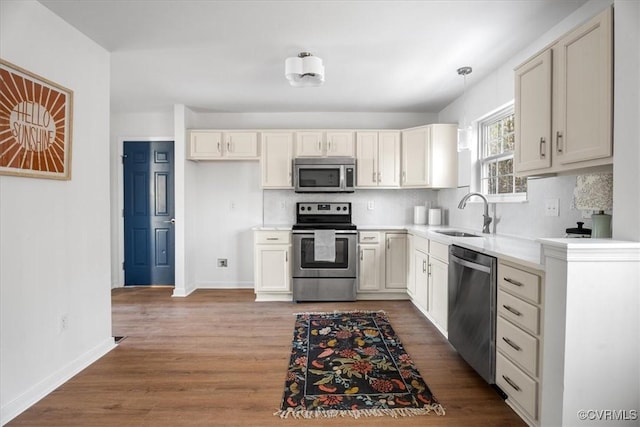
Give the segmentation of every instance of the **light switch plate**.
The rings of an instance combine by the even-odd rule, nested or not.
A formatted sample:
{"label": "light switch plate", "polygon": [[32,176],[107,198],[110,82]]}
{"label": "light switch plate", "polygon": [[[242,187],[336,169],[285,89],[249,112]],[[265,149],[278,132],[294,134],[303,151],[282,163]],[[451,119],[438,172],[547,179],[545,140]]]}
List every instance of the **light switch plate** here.
{"label": "light switch plate", "polygon": [[374,210],[374,201],[368,201],[367,205],[367,209],[370,210]]}
{"label": "light switch plate", "polygon": [[559,199],[545,199],[545,216],[559,216]]}

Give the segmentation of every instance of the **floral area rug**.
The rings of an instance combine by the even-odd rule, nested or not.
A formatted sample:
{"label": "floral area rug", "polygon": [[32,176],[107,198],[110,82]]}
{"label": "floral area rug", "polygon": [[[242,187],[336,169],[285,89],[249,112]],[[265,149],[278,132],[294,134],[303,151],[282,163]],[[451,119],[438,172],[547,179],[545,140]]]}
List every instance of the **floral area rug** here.
{"label": "floral area rug", "polygon": [[364,416],[410,416],[431,414],[444,415],[444,409],[433,396],[391,326],[385,312],[360,312],[306,313],[296,315],[296,319],[290,363],[286,380],[281,409],[274,414],[283,417],[308,418],[350,416],[357,418]]}

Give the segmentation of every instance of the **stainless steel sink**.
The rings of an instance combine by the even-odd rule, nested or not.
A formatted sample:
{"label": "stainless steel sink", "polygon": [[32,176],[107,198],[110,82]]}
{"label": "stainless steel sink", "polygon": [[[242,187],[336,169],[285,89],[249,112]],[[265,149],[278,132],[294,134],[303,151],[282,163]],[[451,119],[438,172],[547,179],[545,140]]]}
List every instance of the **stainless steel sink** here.
{"label": "stainless steel sink", "polygon": [[449,236],[456,237],[483,237],[478,235],[456,230],[434,230],[435,232]]}

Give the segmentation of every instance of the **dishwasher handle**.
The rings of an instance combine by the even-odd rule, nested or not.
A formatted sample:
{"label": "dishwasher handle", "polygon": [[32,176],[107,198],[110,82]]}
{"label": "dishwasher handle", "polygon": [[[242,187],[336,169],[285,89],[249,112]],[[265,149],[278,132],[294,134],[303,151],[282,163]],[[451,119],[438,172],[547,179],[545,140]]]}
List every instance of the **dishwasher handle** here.
{"label": "dishwasher handle", "polygon": [[479,264],[457,257],[456,255],[450,254],[450,261],[461,265],[468,268],[479,271],[489,274],[491,273],[491,268],[483,265]]}

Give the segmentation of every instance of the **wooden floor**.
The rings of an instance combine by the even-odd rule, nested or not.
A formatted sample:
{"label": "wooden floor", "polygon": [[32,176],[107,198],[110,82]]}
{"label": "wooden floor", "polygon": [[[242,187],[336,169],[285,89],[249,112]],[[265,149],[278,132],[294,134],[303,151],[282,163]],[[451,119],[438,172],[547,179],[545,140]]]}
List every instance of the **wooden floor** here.
{"label": "wooden floor", "polygon": [[[356,303],[255,303],[252,290],[198,290],[186,298],[171,298],[171,288],[127,288],[113,290],[113,336],[127,336],[116,348],[11,422],[9,426],[344,426],[518,426],[526,425],[480,377],[464,363],[446,340],[408,301],[360,301]],[[301,420],[283,419],[273,416],[280,404],[293,334],[294,313],[308,311],[355,310],[386,310],[396,332],[435,396],[446,409],[446,415],[397,418],[381,417]]]}

